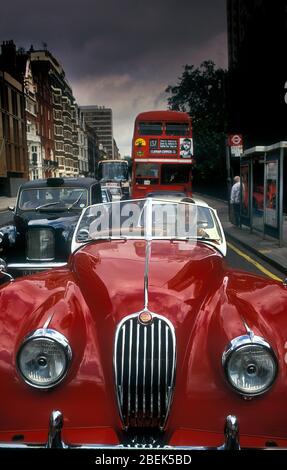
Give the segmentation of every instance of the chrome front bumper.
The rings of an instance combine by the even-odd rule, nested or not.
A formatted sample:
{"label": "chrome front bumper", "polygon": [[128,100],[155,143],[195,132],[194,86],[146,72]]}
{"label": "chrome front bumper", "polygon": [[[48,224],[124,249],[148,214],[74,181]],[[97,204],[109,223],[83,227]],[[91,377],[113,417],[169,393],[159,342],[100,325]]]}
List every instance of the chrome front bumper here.
{"label": "chrome front bumper", "polygon": [[223,441],[224,441],[222,445],[218,447],[182,446],[173,446],[165,445],[163,446],[148,444],[133,442],[127,445],[120,444],[116,445],[90,444],[73,445],[64,443],[61,436],[63,425],[63,414],[59,411],[52,411],[50,417],[48,434],[46,443],[40,444],[5,443],[0,443],[0,449],[33,449],[41,448],[60,449],[79,449],[102,450],[121,450],[145,449],[157,451],[161,450],[172,451],[177,450],[181,451],[184,450],[188,451],[199,450],[240,450],[239,437],[239,428],[237,418],[234,416],[230,415],[226,417]]}
{"label": "chrome front bumper", "polygon": [[9,263],[7,266],[8,271],[18,272],[24,275],[28,274],[32,274],[36,272],[50,270],[48,269],[56,268],[60,268],[65,266],[68,264],[65,262],[46,262],[40,263],[34,262],[36,263]]}

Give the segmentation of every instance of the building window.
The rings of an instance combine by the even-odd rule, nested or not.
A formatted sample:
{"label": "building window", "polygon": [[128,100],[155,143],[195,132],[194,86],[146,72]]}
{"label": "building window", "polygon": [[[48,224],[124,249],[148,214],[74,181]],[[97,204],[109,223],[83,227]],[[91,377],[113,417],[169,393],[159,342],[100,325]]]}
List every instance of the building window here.
{"label": "building window", "polygon": [[55,149],[58,151],[62,151],[64,150],[64,146],[63,142],[57,141],[55,141]]}
{"label": "building window", "polygon": [[57,120],[62,120],[62,111],[58,110],[54,110],[54,118]]}
{"label": "building window", "polygon": [[55,125],[54,128],[55,135],[58,135],[63,136],[63,128],[64,127]]}

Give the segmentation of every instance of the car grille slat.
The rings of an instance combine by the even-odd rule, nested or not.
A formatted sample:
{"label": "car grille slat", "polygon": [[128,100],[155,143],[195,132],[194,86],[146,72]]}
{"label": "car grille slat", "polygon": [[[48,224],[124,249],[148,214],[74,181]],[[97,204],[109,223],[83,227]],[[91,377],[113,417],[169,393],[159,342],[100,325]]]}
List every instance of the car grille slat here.
{"label": "car grille slat", "polygon": [[123,320],[116,331],[114,361],[117,397],[121,415],[125,428],[132,427],[155,427],[162,428],[168,416],[173,390],[176,363],[175,350],[175,335],[173,325],[163,317],[155,315],[151,324],[141,324],[138,320],[138,315],[133,315]]}
{"label": "car grille slat", "polygon": [[154,322],[151,326],[151,350],[150,369],[150,417],[152,420],[153,412],[153,382],[154,362]]}
{"label": "car grille slat", "polygon": [[130,330],[129,333],[129,356],[128,363],[129,361],[128,368],[128,414],[130,414],[131,408],[131,382],[132,362],[132,348],[133,324],[132,320],[130,320],[129,325]]}
{"label": "car grille slat", "polygon": [[136,351],[136,387],[135,402],[136,400],[135,407],[135,417],[138,418],[138,390],[139,372],[139,340],[140,326],[138,323],[137,328],[137,332]]}
{"label": "car grille slat", "polygon": [[147,359],[146,361],[147,349],[147,328],[144,328],[144,350],[143,369],[143,386],[142,390],[143,398],[143,416],[145,416],[146,410],[146,399],[145,395],[146,371],[146,367]]}
{"label": "car grille slat", "polygon": [[158,330],[158,374],[158,418],[160,418],[161,402],[161,388],[162,390],[161,383],[161,322],[159,319]]}

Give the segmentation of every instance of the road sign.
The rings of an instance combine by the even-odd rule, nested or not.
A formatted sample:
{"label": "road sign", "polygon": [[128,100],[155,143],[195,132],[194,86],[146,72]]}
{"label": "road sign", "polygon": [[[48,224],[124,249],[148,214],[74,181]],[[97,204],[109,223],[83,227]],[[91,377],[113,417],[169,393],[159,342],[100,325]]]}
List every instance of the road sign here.
{"label": "road sign", "polygon": [[241,145],[235,145],[237,146],[232,146],[230,147],[231,151],[231,156],[240,157],[242,155],[243,151],[243,146]]}
{"label": "road sign", "polygon": [[228,145],[231,147],[241,146],[243,145],[243,141],[242,136],[241,134],[230,134],[228,137]]}

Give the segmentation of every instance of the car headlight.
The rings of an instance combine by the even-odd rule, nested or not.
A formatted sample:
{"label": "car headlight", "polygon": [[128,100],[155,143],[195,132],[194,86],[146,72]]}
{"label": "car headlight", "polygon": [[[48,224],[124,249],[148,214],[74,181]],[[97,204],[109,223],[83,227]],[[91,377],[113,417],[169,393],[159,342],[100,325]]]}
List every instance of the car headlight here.
{"label": "car headlight", "polygon": [[239,393],[246,396],[253,396],[262,394],[270,388],[276,378],[278,366],[276,357],[271,347],[263,338],[253,335],[243,335],[232,340],[223,353],[222,362],[227,379],[231,386]]}
{"label": "car headlight", "polygon": [[53,387],[61,381],[65,376],[72,358],[72,352],[68,340],[60,333],[51,329],[39,329],[27,336],[24,340],[17,354],[17,365],[20,373],[25,382],[34,387],[44,389]]}

